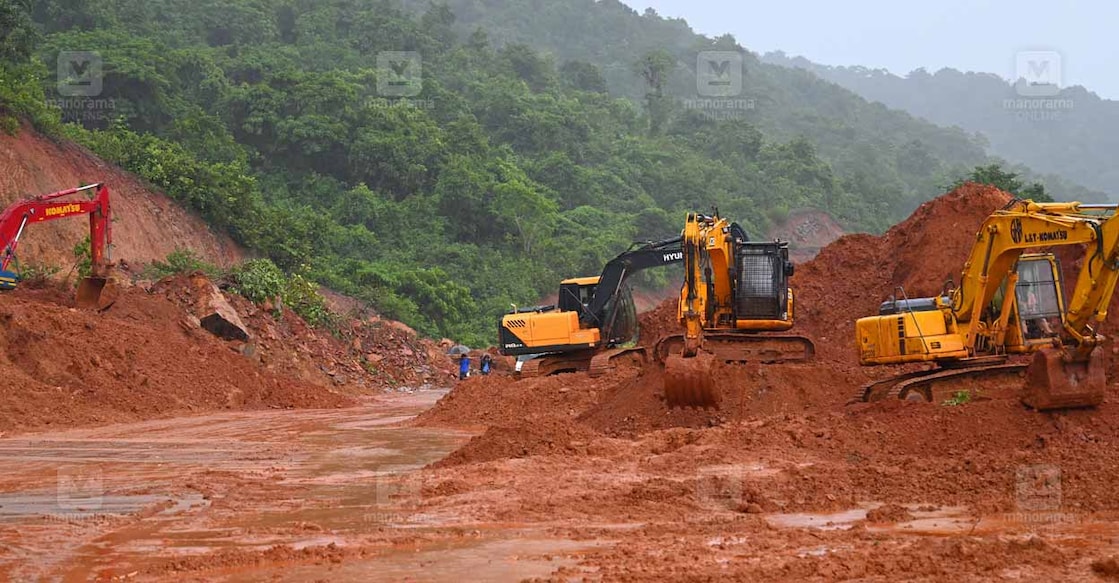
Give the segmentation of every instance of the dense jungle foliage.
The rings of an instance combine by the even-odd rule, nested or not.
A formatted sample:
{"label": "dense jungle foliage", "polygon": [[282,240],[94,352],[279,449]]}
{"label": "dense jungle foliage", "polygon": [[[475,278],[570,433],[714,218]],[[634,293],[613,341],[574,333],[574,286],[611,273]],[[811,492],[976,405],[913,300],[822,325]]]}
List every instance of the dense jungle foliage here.
{"label": "dense jungle foliage", "polygon": [[[638,13],[613,0],[470,0],[434,4],[383,0],[0,0],[0,116],[9,132],[27,118],[41,131],[72,139],[157,186],[285,271],[361,299],[425,333],[482,345],[496,340],[496,320],[512,303],[527,305],[555,291],[560,278],[593,274],[633,241],[678,233],[686,211],[718,209],[761,238],[793,208],[812,207],[828,211],[850,230],[881,231],[977,167],[1001,162],[985,155],[982,143],[958,129],[943,129],[864,99],[805,72],[763,64],[729,37],[710,39],[693,34],[684,22]],[[742,54],[740,91],[714,98],[703,92],[704,69],[712,60],[707,50]],[[664,273],[645,276],[649,285],[668,281]]]}

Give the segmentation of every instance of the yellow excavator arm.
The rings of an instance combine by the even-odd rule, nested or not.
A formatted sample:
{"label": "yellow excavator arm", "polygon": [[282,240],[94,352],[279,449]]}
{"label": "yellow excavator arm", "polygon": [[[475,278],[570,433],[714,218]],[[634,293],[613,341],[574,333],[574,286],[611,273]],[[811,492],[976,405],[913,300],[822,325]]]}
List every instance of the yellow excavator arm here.
{"label": "yellow excavator arm", "polygon": [[[1077,202],[1065,203],[1035,203],[1031,201],[1015,201],[1007,208],[993,213],[983,224],[963,270],[960,287],[952,294],[952,311],[957,321],[968,325],[964,334],[964,344],[974,351],[982,322],[981,311],[990,304],[1008,276],[1017,278],[1016,267],[1021,255],[1028,249],[1075,245],[1086,245],[1080,271],[1064,314],[1064,330],[1069,344],[1075,344],[1083,357],[1094,348],[1099,339],[1091,324],[1103,321],[1119,275],[1119,216],[1114,212],[1117,205],[1085,205]],[[1108,214],[1090,214],[1086,211],[1112,211]]]}

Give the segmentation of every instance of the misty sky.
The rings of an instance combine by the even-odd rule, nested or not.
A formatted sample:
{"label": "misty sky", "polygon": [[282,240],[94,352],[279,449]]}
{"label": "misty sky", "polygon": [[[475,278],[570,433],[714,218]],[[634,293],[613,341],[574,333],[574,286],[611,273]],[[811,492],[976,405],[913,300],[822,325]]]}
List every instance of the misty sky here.
{"label": "misty sky", "polygon": [[827,65],[858,65],[887,69],[900,76],[922,66],[931,73],[943,67],[993,73],[1008,79],[1015,76],[1018,51],[1047,50],[1060,54],[1061,86],[1081,85],[1107,99],[1119,98],[1119,2],[1104,0],[975,0],[905,1],[871,0],[792,2],[749,2],[730,0],[622,0],[640,12],[651,6],[663,17],[684,18],[697,32],[711,36],[730,32],[742,46],[760,54],[777,50]]}

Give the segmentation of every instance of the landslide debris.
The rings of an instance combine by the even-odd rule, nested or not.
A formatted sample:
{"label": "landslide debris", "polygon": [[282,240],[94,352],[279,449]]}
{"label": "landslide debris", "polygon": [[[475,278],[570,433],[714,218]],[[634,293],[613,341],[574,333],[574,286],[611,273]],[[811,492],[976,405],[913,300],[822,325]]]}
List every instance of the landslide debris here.
{"label": "landslide debris", "polygon": [[[278,317],[235,294],[224,294],[201,273],[169,277],[152,284],[127,286],[112,307],[102,313],[75,308],[72,290],[55,283],[27,286],[0,295],[0,432],[130,421],[217,410],[345,407],[356,404],[359,397],[395,388],[446,385],[452,377],[450,360],[434,342],[419,338],[404,326],[371,316],[343,321],[337,333],[312,328],[290,310]],[[237,331],[222,327],[206,329],[205,320],[217,318]]]}

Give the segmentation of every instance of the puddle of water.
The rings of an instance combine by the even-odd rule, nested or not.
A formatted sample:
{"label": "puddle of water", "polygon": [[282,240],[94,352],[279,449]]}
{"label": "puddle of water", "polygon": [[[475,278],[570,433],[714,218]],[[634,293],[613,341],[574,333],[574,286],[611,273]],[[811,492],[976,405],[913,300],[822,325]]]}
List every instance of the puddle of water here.
{"label": "puddle of water", "polygon": [[[925,505],[918,504],[904,505],[914,519],[898,523],[866,524],[867,531],[889,531],[913,534],[954,534],[972,531],[976,525],[976,521],[964,507],[941,507],[935,510],[927,511],[917,510]],[[865,520],[868,511],[881,505],[876,503],[862,507],[834,513],[803,513],[771,514],[764,517],[771,526],[785,528],[809,528],[821,530],[849,529],[859,521]]]}
{"label": "puddle of water", "polygon": [[[458,541],[416,551],[396,550],[372,559],[356,561],[347,560],[332,566],[327,577],[332,582],[422,581],[431,583],[469,581],[479,583],[516,581],[547,576],[559,568],[576,566],[578,560],[565,555],[576,555],[613,542],[607,541],[576,541],[560,539],[522,538],[516,539]],[[323,579],[323,566],[301,566],[292,568],[256,570],[250,573],[232,573],[218,579],[230,583],[265,580],[278,581],[305,581]]]}
{"label": "puddle of water", "polygon": [[67,497],[57,492],[38,493],[18,493],[0,494],[0,521],[9,522],[25,521],[30,518],[44,518],[65,521],[76,521],[123,516],[137,513],[149,506],[170,501],[174,504],[156,515],[173,515],[198,506],[209,506],[209,501],[203,499],[199,492],[173,496],[149,494],[125,495],[85,495],[74,497]]}
{"label": "puddle of water", "polygon": [[799,513],[777,514],[766,516],[766,521],[772,526],[788,528],[814,528],[824,530],[846,529],[851,527],[855,522],[866,518],[867,509],[856,509],[847,511],[827,514],[823,513]]}

